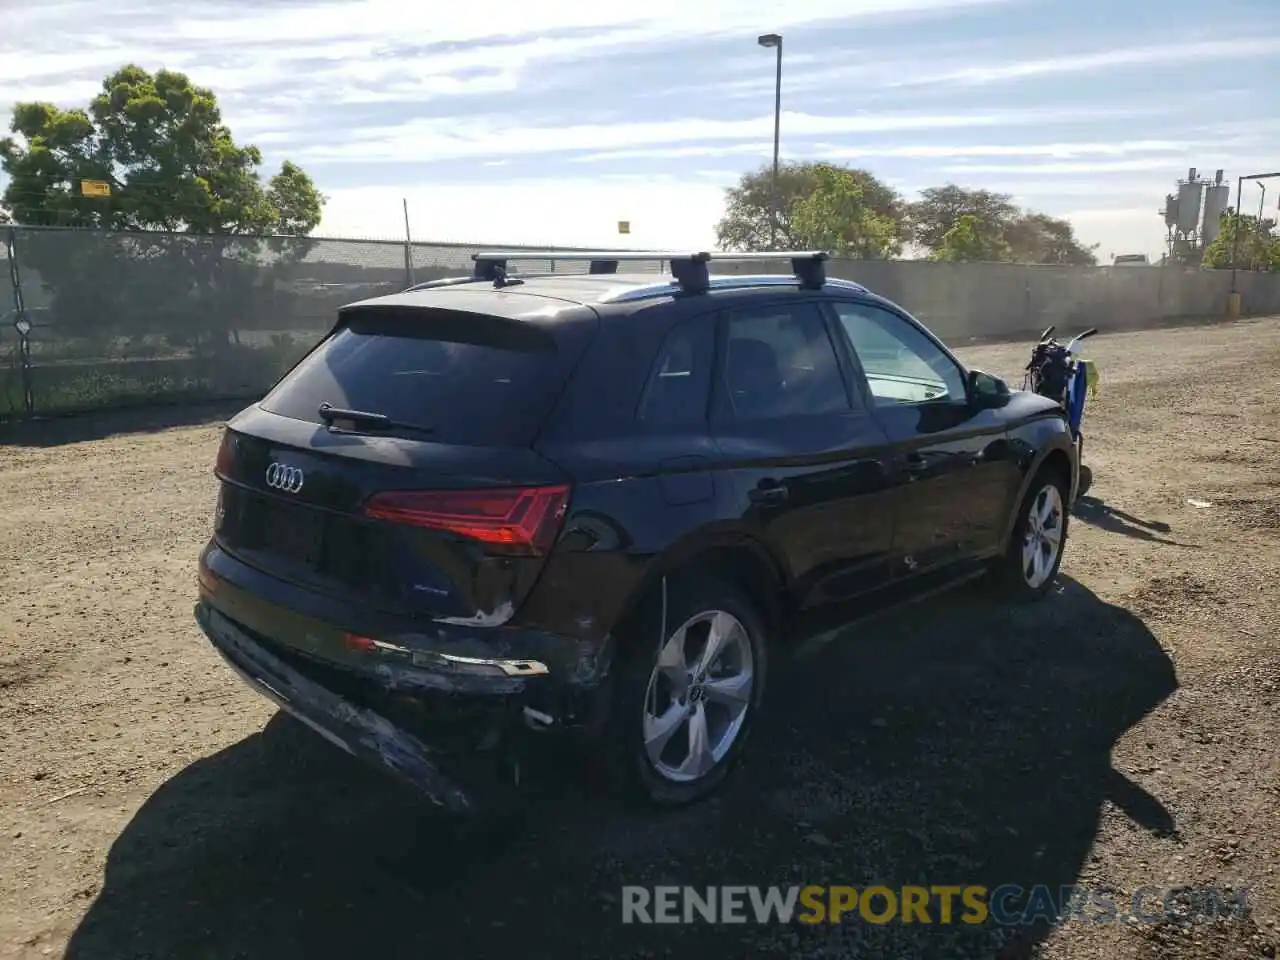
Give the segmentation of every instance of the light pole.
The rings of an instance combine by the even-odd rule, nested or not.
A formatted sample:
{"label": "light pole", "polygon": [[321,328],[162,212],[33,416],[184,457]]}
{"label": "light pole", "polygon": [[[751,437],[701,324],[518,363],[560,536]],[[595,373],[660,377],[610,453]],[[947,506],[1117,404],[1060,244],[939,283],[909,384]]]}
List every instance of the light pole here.
{"label": "light pole", "polygon": [[1260,191],[1260,198],[1257,218],[1255,225],[1255,260],[1260,248],[1261,234],[1261,227],[1265,201],[1266,185],[1261,181],[1256,181]]}
{"label": "light pole", "polygon": [[766,34],[758,37],[758,44],[763,47],[776,49],[775,113],[772,175],[771,186],[771,247],[776,249],[777,242],[778,210],[779,201],[778,192],[780,124],[783,37],[778,34]]}

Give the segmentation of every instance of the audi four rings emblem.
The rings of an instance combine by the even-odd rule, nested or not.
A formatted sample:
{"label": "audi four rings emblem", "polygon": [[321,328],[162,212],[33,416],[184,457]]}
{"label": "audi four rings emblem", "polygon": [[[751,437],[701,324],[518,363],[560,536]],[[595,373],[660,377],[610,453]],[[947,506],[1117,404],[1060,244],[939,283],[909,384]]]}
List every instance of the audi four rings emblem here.
{"label": "audi four rings emblem", "polygon": [[305,479],[303,469],[273,461],[268,467],[265,476],[265,480],[268,487],[279,490],[283,492],[297,494],[303,487]]}

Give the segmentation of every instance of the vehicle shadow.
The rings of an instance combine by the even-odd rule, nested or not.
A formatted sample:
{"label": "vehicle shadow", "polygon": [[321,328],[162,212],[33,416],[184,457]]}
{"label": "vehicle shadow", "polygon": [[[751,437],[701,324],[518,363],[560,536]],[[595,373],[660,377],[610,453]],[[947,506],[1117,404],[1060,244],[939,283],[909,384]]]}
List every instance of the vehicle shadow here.
{"label": "vehicle shadow", "polygon": [[1077,499],[1072,509],[1072,515],[1085,522],[1104,530],[1153,542],[1190,548],[1196,546],[1182,543],[1157,535],[1170,533],[1172,529],[1169,524],[1159,521],[1147,521],[1112,506],[1097,497],[1087,495]]}
{"label": "vehicle shadow", "polygon": [[767,715],[756,731],[749,763],[726,792],[711,802],[664,815],[628,810],[593,793],[590,775],[566,765],[531,793],[520,830],[485,835],[429,810],[388,778],[367,770],[291,720],[275,717],[264,731],[185,768],[152,795],[110,848],[102,891],[68,944],[68,958],[394,956],[702,956],[709,948],[726,955],[1029,956],[1045,927],[922,923],[871,924],[854,917],[839,925],[623,925],[620,888],[626,884],[931,885],[1072,884],[1086,863],[1104,802],[1112,802],[1148,831],[1169,835],[1176,828],[1161,802],[1111,767],[1112,744],[1178,687],[1172,664],[1140,619],[1067,579],[1058,593],[1032,608],[996,605],[975,587],[844,633],[810,659],[773,662]]}
{"label": "vehicle shadow", "polygon": [[0,446],[50,447],[101,439],[117,435],[155,432],[178,427],[223,423],[252,401],[241,400],[216,400],[160,406],[151,404],[27,421],[0,423]]}

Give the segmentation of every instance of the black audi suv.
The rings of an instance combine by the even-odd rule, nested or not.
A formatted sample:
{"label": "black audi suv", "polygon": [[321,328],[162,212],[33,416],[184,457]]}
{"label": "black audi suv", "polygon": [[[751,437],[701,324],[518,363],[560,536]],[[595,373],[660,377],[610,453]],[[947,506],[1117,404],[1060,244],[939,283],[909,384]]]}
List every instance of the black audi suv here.
{"label": "black audi suv", "polygon": [[[752,724],[766,701],[767,664],[794,644],[798,615],[820,605],[856,600],[849,609],[866,612],[984,574],[1012,601],[1037,599],[1050,589],[1060,565],[1079,468],[1061,407],[962,364],[908,312],[854,282],[828,278],[821,252],[758,255],[790,264],[790,274],[715,275],[716,254],[579,254],[587,273],[521,276],[508,263],[542,253],[477,253],[472,274],[345,306],[330,333],[265,396],[229,421],[215,460],[219,490],[213,536],[200,557],[197,620],[216,649],[251,685],[337,746],[389,768],[450,810],[483,809],[490,757],[517,757],[529,738],[565,733],[593,750],[632,796],[662,805],[684,804],[714,790],[741,756]],[[619,262],[664,259],[668,273],[619,274]]]}

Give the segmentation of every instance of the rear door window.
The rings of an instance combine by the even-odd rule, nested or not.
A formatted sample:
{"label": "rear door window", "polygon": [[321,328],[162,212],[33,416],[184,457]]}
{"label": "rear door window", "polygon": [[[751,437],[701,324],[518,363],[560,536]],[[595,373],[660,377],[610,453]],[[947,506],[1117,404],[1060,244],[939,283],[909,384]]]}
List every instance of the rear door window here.
{"label": "rear door window", "polygon": [[[563,384],[567,362],[551,333],[525,322],[442,311],[419,310],[398,315],[354,317],[308,355],[260,403],[265,411],[321,425],[320,404],[384,415],[390,419],[427,428],[432,441],[470,445],[522,445],[531,443]],[[417,438],[423,435],[416,431],[404,435]]]}
{"label": "rear door window", "polygon": [[714,350],[714,318],[703,316],[684,321],[671,330],[666,337],[651,371],[640,406],[640,420],[657,425],[687,425],[705,422]]}
{"label": "rear door window", "polygon": [[819,308],[814,303],[800,302],[746,307],[733,311],[728,317],[724,359],[718,377],[716,420],[754,421],[845,412],[852,408],[835,350]]}

